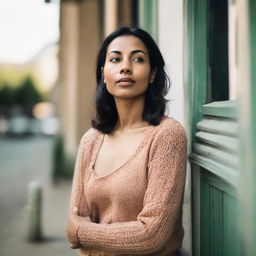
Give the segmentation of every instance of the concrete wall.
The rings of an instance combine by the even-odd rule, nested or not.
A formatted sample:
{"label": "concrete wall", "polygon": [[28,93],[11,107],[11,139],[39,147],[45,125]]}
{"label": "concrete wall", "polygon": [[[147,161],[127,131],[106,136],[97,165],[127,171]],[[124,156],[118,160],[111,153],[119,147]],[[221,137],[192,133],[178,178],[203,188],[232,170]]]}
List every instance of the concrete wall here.
{"label": "concrete wall", "polygon": [[107,36],[119,27],[124,26],[130,26],[132,23],[131,17],[132,15],[132,5],[131,0],[121,0],[123,1],[117,0],[104,0],[104,25],[103,23],[104,29],[104,35]]}
{"label": "concrete wall", "polygon": [[78,83],[77,108],[77,136],[76,141],[78,142],[85,131],[91,127],[91,118],[94,113],[94,100],[96,85],[96,79],[95,75],[96,69],[96,60],[100,43],[100,28],[99,5],[99,1],[95,0],[87,0],[81,2],[80,13],[80,17],[79,32],[80,36],[79,41],[79,48]]}
{"label": "concrete wall", "polygon": [[61,94],[60,104],[61,103],[60,111],[61,129],[64,138],[65,152],[70,155],[76,152],[78,143],[83,133],[90,128],[90,122],[93,112],[93,101],[96,84],[95,73],[95,63],[100,41],[100,22],[99,1],[95,0],[77,1],[67,0],[61,2],[60,13],[60,77],[59,81]]}
{"label": "concrete wall", "polygon": [[65,148],[67,152],[71,152],[75,150],[76,144],[76,131],[77,127],[76,108],[76,101],[78,81],[77,77],[78,69],[78,52],[79,40],[78,42],[79,34],[79,4],[75,1],[62,1],[60,8],[60,51],[59,55],[60,63],[60,67],[59,82],[61,95],[60,100],[60,120],[61,132],[63,135],[65,143]]}
{"label": "concrete wall", "polygon": [[166,62],[167,70],[170,76],[172,87],[168,95],[169,103],[169,115],[180,121],[184,125],[184,103],[183,80],[183,70],[182,66],[183,64],[182,60],[183,56],[182,54],[183,48],[183,10],[182,1],[178,0],[174,0],[170,1],[166,0],[160,0],[158,10],[159,10],[158,17],[159,26],[158,35],[158,39],[160,48],[164,56]]}

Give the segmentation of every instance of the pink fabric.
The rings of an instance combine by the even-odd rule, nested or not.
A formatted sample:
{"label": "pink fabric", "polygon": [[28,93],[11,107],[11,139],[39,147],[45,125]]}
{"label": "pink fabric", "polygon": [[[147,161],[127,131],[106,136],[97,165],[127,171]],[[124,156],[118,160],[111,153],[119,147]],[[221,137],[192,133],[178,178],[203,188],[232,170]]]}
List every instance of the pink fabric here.
{"label": "pink fabric", "polygon": [[90,216],[92,222],[81,221],[77,231],[77,238],[83,247],[80,251],[81,255],[99,256],[124,255],[147,255],[172,256],[181,246],[184,233],[182,226],[182,208],[186,171],[186,137],[183,127],[175,120],[165,116],[158,126],[149,126],[140,145],[134,153],[117,169],[106,175],[99,177],[94,173],[93,166],[102,143],[104,134],[92,128],[84,134],[81,140],[78,153],[73,181],[71,200],[71,210],[74,206],[78,207],[80,216]]}

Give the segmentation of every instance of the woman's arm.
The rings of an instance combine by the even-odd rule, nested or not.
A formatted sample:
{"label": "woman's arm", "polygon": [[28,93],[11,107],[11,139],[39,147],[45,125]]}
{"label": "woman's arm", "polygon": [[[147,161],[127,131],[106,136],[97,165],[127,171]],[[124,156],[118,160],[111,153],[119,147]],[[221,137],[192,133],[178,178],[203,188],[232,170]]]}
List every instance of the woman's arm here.
{"label": "woman's arm", "polygon": [[177,222],[181,216],[184,188],[185,184],[186,162],[186,137],[183,129],[177,121],[170,127],[166,127],[158,136],[152,144],[150,155],[148,179],[148,185],[144,199],[144,207],[137,217],[136,221],[114,223],[110,224],[98,224],[81,220],[77,229],[77,237],[81,245],[86,248],[96,248],[100,250],[116,253],[139,254],[150,254],[158,251],[165,246],[169,238],[175,230]]}

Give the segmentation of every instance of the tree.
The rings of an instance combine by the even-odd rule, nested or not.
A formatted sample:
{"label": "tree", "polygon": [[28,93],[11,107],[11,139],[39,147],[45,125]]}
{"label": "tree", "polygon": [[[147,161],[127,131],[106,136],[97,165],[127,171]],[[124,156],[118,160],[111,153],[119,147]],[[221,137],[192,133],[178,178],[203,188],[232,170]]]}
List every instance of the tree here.
{"label": "tree", "polygon": [[0,105],[4,106],[9,107],[14,105],[16,101],[16,94],[15,89],[10,87],[6,82],[0,90]]}
{"label": "tree", "polygon": [[29,77],[28,76],[18,88],[17,87],[16,94],[16,99],[18,104],[22,106],[28,106],[32,107],[37,103],[43,101],[43,97],[41,93],[37,90],[32,79]]}

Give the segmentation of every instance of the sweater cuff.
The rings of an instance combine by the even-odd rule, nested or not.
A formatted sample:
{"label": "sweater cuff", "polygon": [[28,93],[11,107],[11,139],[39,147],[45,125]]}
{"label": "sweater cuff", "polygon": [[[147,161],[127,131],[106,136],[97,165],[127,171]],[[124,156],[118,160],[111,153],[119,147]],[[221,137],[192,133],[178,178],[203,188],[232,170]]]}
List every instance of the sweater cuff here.
{"label": "sweater cuff", "polygon": [[99,241],[101,237],[99,237],[98,229],[98,225],[99,224],[86,221],[81,221],[78,226],[77,231],[77,238],[81,246],[87,248],[87,249],[91,249],[97,246],[97,241]]}
{"label": "sweater cuff", "polygon": [[[84,221],[86,222],[81,221],[78,226],[76,234],[77,240],[82,247],[87,247],[88,249],[89,245],[88,243],[89,241],[89,236],[88,238],[87,233],[88,232],[89,228],[88,226],[89,222]],[[85,229],[87,232],[85,232],[84,233]]]}

